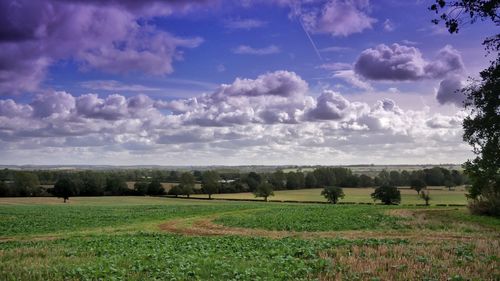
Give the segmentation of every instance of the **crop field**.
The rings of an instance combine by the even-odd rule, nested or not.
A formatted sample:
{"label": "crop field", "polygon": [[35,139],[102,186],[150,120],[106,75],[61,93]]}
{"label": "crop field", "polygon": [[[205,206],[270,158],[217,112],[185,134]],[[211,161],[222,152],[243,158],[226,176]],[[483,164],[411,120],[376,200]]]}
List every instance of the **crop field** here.
{"label": "crop field", "polygon": [[[322,189],[315,188],[317,189],[308,189],[288,190],[274,191],[274,195],[268,199],[272,200],[285,201],[285,200],[300,201],[311,201],[326,202],[326,200],[321,194]],[[455,190],[449,191],[445,188],[437,187],[428,189],[431,197],[430,205],[443,204],[468,204],[465,196],[466,192],[463,187],[457,188]],[[345,198],[341,199],[340,202],[369,203],[373,203],[374,202],[370,195],[374,189],[372,188],[342,188],[345,194]],[[416,191],[408,188],[400,188],[402,199],[400,204],[409,204],[413,205],[418,204],[423,204],[424,202],[418,195]],[[224,199],[255,199],[255,196],[251,193],[235,193],[231,194],[216,194],[212,196],[213,198]],[[206,199],[207,195],[201,195],[197,194],[192,196]]]}
{"label": "crop field", "polygon": [[152,197],[82,197],[70,199],[66,205],[58,198],[0,198],[0,280],[500,280],[500,219],[472,216],[462,207],[404,207],[400,206],[301,204],[192,200]]}

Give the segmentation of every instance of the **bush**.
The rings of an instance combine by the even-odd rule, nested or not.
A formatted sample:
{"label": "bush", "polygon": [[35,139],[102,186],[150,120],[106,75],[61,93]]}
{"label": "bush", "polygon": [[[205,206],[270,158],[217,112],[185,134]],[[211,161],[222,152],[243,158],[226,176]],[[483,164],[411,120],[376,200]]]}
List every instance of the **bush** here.
{"label": "bush", "polygon": [[381,186],[375,189],[374,193],[371,194],[371,196],[374,200],[378,200],[382,201],[385,205],[395,205],[399,204],[401,200],[401,196],[400,192],[397,188],[396,186],[390,185],[381,185]]}
{"label": "bush", "polygon": [[340,198],[344,198],[344,196],[345,196],[341,187],[331,186],[327,186],[329,187],[325,187],[321,193],[330,203],[336,204]]}

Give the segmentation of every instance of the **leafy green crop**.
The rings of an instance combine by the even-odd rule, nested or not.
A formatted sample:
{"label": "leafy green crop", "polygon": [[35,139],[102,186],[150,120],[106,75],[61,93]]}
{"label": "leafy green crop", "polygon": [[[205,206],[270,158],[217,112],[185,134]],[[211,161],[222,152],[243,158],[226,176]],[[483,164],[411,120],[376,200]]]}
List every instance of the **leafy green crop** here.
{"label": "leafy green crop", "polygon": [[278,208],[274,208],[266,210],[251,211],[239,214],[231,214],[222,216],[215,221],[228,226],[252,228],[259,228],[273,230],[300,231],[325,231],[348,230],[375,229],[399,229],[405,227],[401,223],[404,219],[383,214],[387,207],[377,206],[344,206],[322,205],[285,205]]}
{"label": "leafy green crop", "polygon": [[238,204],[220,204],[212,205],[202,204],[198,205],[195,204],[191,205],[162,205],[98,206],[74,205],[62,205],[8,206],[0,206],[0,236],[6,236],[22,234],[36,234],[72,231],[93,228],[127,225],[140,222],[168,220],[174,218],[208,214],[219,212],[239,210],[247,208],[255,208],[255,205],[249,204],[242,205]]}
{"label": "leafy green crop", "polygon": [[73,238],[62,240],[24,243],[16,242],[0,243],[0,280],[18,279],[43,280],[77,279],[82,280],[234,280],[303,280],[316,279],[319,273],[329,271],[332,264],[320,257],[318,252],[340,246],[359,245],[406,244],[404,240],[377,240],[373,239],[357,240],[333,239],[303,240],[290,238],[282,239],[250,238],[234,236],[216,237],[195,237],[146,233],[137,233],[114,236],[103,235],[87,238]]}

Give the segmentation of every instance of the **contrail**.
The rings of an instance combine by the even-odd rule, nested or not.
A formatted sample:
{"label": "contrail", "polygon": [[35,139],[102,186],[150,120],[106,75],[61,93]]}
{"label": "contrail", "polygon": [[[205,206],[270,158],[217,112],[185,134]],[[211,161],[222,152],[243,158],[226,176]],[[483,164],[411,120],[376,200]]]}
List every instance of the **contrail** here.
{"label": "contrail", "polygon": [[301,19],[300,20],[300,16],[297,16],[298,20],[301,26],[308,38],[310,42],[313,47],[314,51],[316,52],[316,54],[321,62],[323,62],[323,59],[312,38],[307,30],[304,25]]}

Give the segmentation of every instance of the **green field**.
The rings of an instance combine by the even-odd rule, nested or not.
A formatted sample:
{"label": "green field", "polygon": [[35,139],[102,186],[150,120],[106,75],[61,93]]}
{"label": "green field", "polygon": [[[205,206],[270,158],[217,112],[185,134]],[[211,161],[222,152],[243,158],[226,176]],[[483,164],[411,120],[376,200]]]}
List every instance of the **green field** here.
{"label": "green field", "polygon": [[[463,187],[450,191],[445,188],[437,187],[428,190],[431,196],[430,205],[443,204],[468,204],[465,196],[466,192]],[[301,201],[313,201],[326,202],[326,200],[321,194],[322,189],[300,189],[296,190],[283,190],[274,192],[274,196],[269,198],[271,200],[286,201],[284,200]],[[340,200],[340,202],[370,203],[374,202],[370,195],[373,191],[373,188],[343,188],[346,197]],[[408,188],[400,188],[402,199],[401,204],[410,204],[412,205],[425,203],[418,195],[416,191]],[[253,193],[218,194],[213,195],[212,198],[225,199],[255,199]],[[195,197],[206,198],[208,195],[192,195]]]}
{"label": "green field", "polygon": [[191,200],[151,197],[82,197],[70,199],[67,205],[57,198],[0,198],[0,280],[498,280],[500,276],[500,219],[472,216],[462,207],[407,207],[368,205],[331,205]]}

